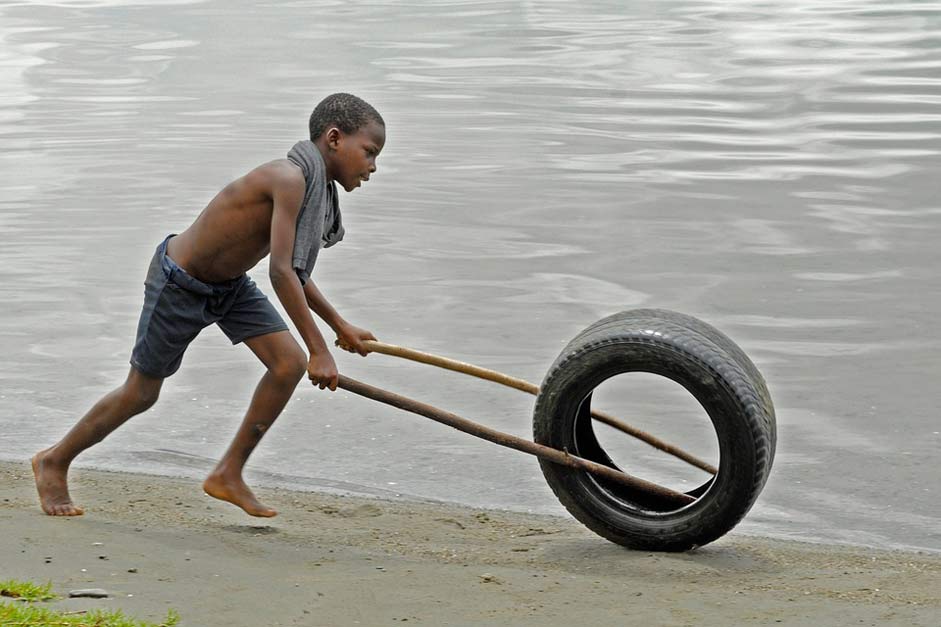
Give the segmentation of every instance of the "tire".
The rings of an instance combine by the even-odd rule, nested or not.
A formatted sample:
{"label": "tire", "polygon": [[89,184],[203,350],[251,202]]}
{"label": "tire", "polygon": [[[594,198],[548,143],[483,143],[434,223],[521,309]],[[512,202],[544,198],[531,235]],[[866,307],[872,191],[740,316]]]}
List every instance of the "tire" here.
{"label": "tire", "polygon": [[654,318],[675,323],[697,333],[712,342],[736,361],[752,379],[761,393],[762,397],[771,416],[775,415],[769,392],[764,378],[753,362],[737,344],[726,335],[715,327],[698,318],[675,311],[664,309],[636,309],[617,313],[597,321],[581,332],[578,337],[582,335],[611,324],[618,325],[631,318]]}
{"label": "tire", "polygon": [[682,313],[665,309],[635,309],[614,314],[597,321],[581,332],[574,341],[583,335],[608,326],[621,324],[630,319],[646,319],[653,318],[678,324],[712,342],[720,349],[724,351],[740,365],[753,381],[764,403],[766,412],[770,419],[770,427],[772,442],[771,450],[772,462],[776,443],[776,416],[771,396],[763,376],[749,357],[733,340],[715,327],[698,318]]}
{"label": "tire", "polygon": [[[714,341],[706,323],[689,324],[689,316],[658,310],[627,311],[605,319],[583,331],[561,352],[544,380],[534,410],[534,441],[616,468],[594,436],[590,408],[592,391],[607,379],[625,372],[647,372],[667,377],[685,387],[705,409],[715,428],[720,455],[718,475],[690,493],[697,500],[680,508],[658,498],[552,462],[539,460],[544,476],[561,503],[577,519],[599,535],[621,545],[638,550],[683,551],[711,542],[731,530],[750,509],[768,478],[775,446],[774,414],[761,380],[741,361],[748,358],[738,348],[738,355]],[[732,341],[717,331],[720,340]]]}

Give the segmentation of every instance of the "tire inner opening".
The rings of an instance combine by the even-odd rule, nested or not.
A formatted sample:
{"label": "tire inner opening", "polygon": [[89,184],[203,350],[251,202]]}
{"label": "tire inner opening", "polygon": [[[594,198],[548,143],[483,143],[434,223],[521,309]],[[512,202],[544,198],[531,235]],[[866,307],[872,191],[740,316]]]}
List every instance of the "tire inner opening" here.
{"label": "tire inner opening", "polygon": [[[644,372],[631,372],[614,376],[601,383],[581,402],[575,424],[576,455],[619,469],[629,474],[696,497],[706,493],[713,477],[707,472],[649,444],[591,417],[590,409],[600,410],[675,446],[715,467],[719,467],[719,445],[711,420],[704,409],[690,393],[679,384],[665,377]],[[632,508],[658,512],[675,511],[676,506],[661,499],[597,477],[591,479],[609,496]]]}

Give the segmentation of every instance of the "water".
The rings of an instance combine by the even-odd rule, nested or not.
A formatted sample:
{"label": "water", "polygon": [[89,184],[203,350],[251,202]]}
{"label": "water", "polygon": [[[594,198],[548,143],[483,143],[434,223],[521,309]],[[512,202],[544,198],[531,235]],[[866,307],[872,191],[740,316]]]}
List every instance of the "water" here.
{"label": "water", "polygon": [[[769,484],[740,530],[777,537],[941,550],[937,478],[941,464],[936,382],[941,371],[937,241],[941,233],[941,3],[852,0],[617,2],[254,3],[256,2],[0,2],[0,336],[0,458],[19,459],[57,439],[88,406],[125,376],[149,256],[164,234],[185,228],[220,187],[260,162],[281,157],[304,132],[313,104],[332,91],[351,91],[371,101],[386,118],[388,142],[372,182],[341,200],[348,237],[319,260],[315,279],[344,316],[391,342],[452,356],[539,382],[566,341],[602,315],[637,306],[667,307],[705,318],[736,338],[765,374],[778,408],[780,446]],[[249,465],[256,483],[457,501],[474,505],[562,513],[532,459],[349,394],[300,389]],[[156,406],[79,459],[87,466],[200,477],[223,451],[262,371],[249,352],[210,328],[195,342]],[[367,358],[338,356],[341,371],[521,435],[528,435],[533,398],[489,384],[380,356]],[[661,436],[695,445],[692,432],[669,420],[671,402],[638,396],[638,419]],[[264,262],[252,274],[268,290]]]}

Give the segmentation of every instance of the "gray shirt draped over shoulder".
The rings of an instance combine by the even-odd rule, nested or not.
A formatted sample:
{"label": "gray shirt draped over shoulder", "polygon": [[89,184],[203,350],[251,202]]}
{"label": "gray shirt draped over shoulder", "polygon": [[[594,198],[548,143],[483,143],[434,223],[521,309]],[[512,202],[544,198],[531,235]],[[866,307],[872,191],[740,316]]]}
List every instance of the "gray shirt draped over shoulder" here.
{"label": "gray shirt draped over shoulder", "polygon": [[311,140],[303,140],[296,143],[286,157],[301,168],[306,182],[306,189],[300,212],[297,217],[295,241],[292,258],[292,265],[302,284],[306,283],[313,269],[320,247],[329,247],[340,241],[344,235],[335,183],[327,180],[324,161],[317,146]]}

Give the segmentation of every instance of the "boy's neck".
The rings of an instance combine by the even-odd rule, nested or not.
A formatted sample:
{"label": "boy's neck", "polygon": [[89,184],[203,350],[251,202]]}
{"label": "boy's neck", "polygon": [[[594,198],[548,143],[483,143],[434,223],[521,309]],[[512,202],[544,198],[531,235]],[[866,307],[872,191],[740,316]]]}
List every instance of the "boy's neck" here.
{"label": "boy's neck", "polygon": [[326,138],[323,136],[312,142],[318,150],[324,162],[326,179],[329,182],[334,180],[334,176],[331,163],[326,156],[330,154]]}

